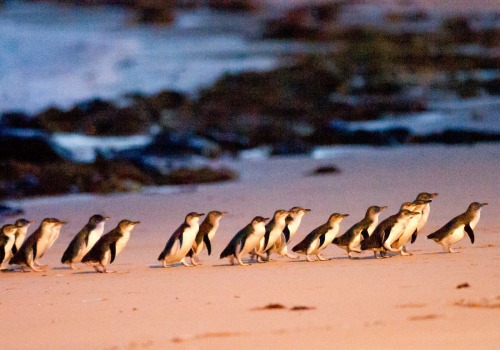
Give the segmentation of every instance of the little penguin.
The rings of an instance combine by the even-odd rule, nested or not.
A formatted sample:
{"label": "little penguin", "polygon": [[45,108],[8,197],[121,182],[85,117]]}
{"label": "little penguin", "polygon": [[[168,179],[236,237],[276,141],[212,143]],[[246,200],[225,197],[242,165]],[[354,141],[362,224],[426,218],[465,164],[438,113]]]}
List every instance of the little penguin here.
{"label": "little penguin", "polygon": [[17,252],[22,245],[26,237],[28,228],[33,222],[27,220],[23,218],[24,219],[18,219],[14,224],[16,227],[15,238],[14,243],[10,251],[6,252],[5,262],[9,262],[11,259]]}
{"label": "little penguin", "polygon": [[400,237],[411,218],[416,215],[421,214],[404,209],[398,212],[398,213],[387,218],[377,225],[373,233],[366,239],[361,242],[361,250],[372,250],[376,259],[378,251],[381,257],[386,257],[385,251],[389,251],[399,253],[399,250],[392,248],[391,244]]}
{"label": "little penguin", "polygon": [[170,237],[163,251],[159,254],[158,260],[163,262],[163,267],[169,267],[170,264],[181,262],[185,266],[192,266],[185,261],[185,257],[192,248],[199,230],[199,219],[206,214],[202,213],[191,212],[185,216],[184,221]]}
{"label": "little penguin", "polygon": [[47,249],[51,237],[53,232],[54,226],[60,226],[66,223],[54,218],[44,218],[39,227],[26,239],[12,259],[10,260],[9,264],[14,265],[20,265],[23,272],[24,270],[24,266],[28,266],[32,271],[37,272],[42,270],[38,268],[42,266],[36,261],[41,258]]}
{"label": "little penguin", "polygon": [[75,236],[72,240],[62,256],[61,263],[66,264],[70,264],[71,269],[77,269],[74,264],[81,262],[82,259],[90,250],[100,238],[104,231],[105,222],[110,218],[98,214],[91,216],[87,223]]}
{"label": "little penguin", "polygon": [[358,258],[352,256],[351,252],[361,253],[361,250],[358,248],[362,239],[367,239],[373,232],[378,223],[380,213],[388,206],[369,206],[363,219],[351,227],[342,235],[334,239],[332,243],[345,250],[346,250],[349,258]]}
{"label": "little penguin", "polygon": [[15,224],[17,228],[15,235],[15,244],[13,248],[13,254],[16,254],[19,249],[22,245],[27,235],[28,228],[31,227],[29,226],[35,222],[22,218],[17,220],[16,220]]}
{"label": "little penguin", "polygon": [[4,270],[7,269],[3,267],[4,262],[8,262],[8,259],[10,259],[10,255],[15,242],[15,233],[17,229],[16,225],[11,224],[7,224],[0,228],[0,270]]}
{"label": "little penguin", "polygon": [[412,202],[407,202],[403,203],[400,209],[404,209],[420,213],[412,217],[401,235],[391,246],[399,251],[402,256],[411,256],[412,254],[406,251],[405,244],[410,240],[412,236],[417,234],[417,227],[422,217],[423,209],[433,200],[416,200]]}
{"label": "little penguin", "polygon": [[269,254],[273,253],[277,253],[281,256],[286,256],[291,259],[296,259],[300,257],[297,255],[289,254],[287,246],[297,232],[299,227],[301,223],[302,217],[307,213],[311,211],[311,209],[308,209],[297,206],[295,206],[288,211],[289,213],[285,220],[285,226],[281,235],[276,242],[271,248],[268,252]]}
{"label": "little penguin", "polygon": [[430,204],[432,201],[432,199],[438,196],[438,193],[431,193],[423,192],[418,194],[415,200],[416,201],[423,200],[423,201],[427,200],[431,200],[427,204],[422,211],[422,214],[418,222],[415,232],[412,234],[411,241],[412,245],[415,242],[419,232],[421,232],[421,231],[425,225],[427,223],[430,212]]}
{"label": "little penguin", "polygon": [[200,225],[199,230],[197,234],[194,242],[191,249],[186,256],[190,257],[192,265],[196,266],[200,264],[197,258],[202,251],[206,246],[208,255],[211,255],[212,247],[211,243],[219,226],[220,219],[228,212],[216,211],[210,211]]}
{"label": "little penguin", "polygon": [[[255,249],[265,234],[265,222],[269,220],[269,218],[265,218],[261,216],[255,216],[251,222],[238,232],[236,234],[231,240],[221,254],[220,259],[227,257],[229,257],[230,263],[234,264],[235,257],[240,266],[245,266],[250,264],[242,262],[242,257],[254,250],[255,254],[259,255],[261,253],[255,252]],[[261,257],[266,258],[263,254]]]}
{"label": "little penguin", "polygon": [[323,258],[320,252],[328,246],[339,232],[339,225],[342,220],[350,214],[332,213],[326,223],[316,228],[312,231],[299,243],[293,247],[292,251],[306,255],[306,260],[310,262],[314,261],[308,256],[311,254],[315,254],[320,262],[328,259]]}
{"label": "little penguin", "polygon": [[[290,213],[288,211],[281,209],[275,211],[273,217],[265,226],[266,231],[264,236],[256,247],[256,251],[262,254],[262,253],[266,252],[267,256],[265,260],[269,261],[270,252],[269,251],[275,244],[282,234],[285,228],[286,224],[286,219]],[[262,262],[260,255],[258,258],[258,261]]]}
{"label": "little penguin", "polygon": [[457,251],[452,250],[450,245],[463,239],[467,233],[473,245],[475,238],[473,230],[479,221],[480,217],[480,212],[483,206],[487,205],[487,203],[472,202],[469,206],[467,210],[463,213],[454,218],[441,228],[433,233],[427,236],[428,240],[429,238],[442,245],[445,252],[453,253],[457,253]]}
{"label": "little penguin", "polygon": [[[114,271],[107,270],[106,265],[113,263],[116,258],[125,247],[130,238],[130,234],[136,225],[140,224],[140,221],[121,220],[115,228],[101,237],[90,250],[82,259],[81,262],[93,266],[96,272],[101,273],[109,273]],[[102,271],[97,267],[102,266]]]}
{"label": "little penguin", "polygon": [[46,251],[52,247],[55,242],[58,238],[63,225],[67,224],[67,222],[65,221],[61,221],[55,218],[50,218],[55,223],[52,227],[50,235],[45,249],[41,255],[36,259],[35,260],[35,265],[40,266],[47,266],[45,265],[41,265],[38,260],[43,257]]}

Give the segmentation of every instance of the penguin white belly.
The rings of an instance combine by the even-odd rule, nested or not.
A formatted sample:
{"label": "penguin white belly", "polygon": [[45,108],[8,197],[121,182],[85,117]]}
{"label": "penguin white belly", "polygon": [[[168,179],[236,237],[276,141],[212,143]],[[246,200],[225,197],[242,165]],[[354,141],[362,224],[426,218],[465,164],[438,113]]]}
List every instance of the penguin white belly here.
{"label": "penguin white belly", "polygon": [[100,238],[102,235],[104,231],[104,222],[97,224],[96,228],[89,233],[87,246],[85,248],[85,254],[93,247]]}
{"label": "penguin white belly", "polygon": [[369,227],[367,229],[368,235],[371,236],[371,235],[374,231],[378,224],[378,220],[375,220],[375,221],[371,223]]}
{"label": "penguin white belly", "polygon": [[431,205],[427,204],[423,207],[422,214],[417,224],[417,230],[420,231],[425,225],[428,219],[428,217],[430,213],[430,206]]}
{"label": "penguin white belly", "polygon": [[35,260],[40,257],[45,253],[48,248],[50,241],[50,237],[46,235],[44,235],[38,239],[37,244],[36,242],[37,252],[36,257],[34,257]]}
{"label": "penguin white belly", "polygon": [[246,254],[255,249],[259,245],[261,240],[262,240],[265,233],[265,228],[263,224],[261,228],[256,228],[254,232],[248,236],[245,242],[245,244],[242,248],[240,252],[240,256]]}
{"label": "penguin white belly", "polygon": [[219,223],[215,224],[212,228],[208,233],[208,237],[211,242],[214,237],[219,225],[217,224]]}
{"label": "penguin white belly", "polygon": [[416,228],[421,217],[421,215],[417,215],[417,216],[411,218],[409,222],[404,229],[404,230],[400,237],[395,241],[394,246],[395,248],[399,248],[406,244],[411,238],[412,235]]}
{"label": "penguin white belly", "polygon": [[474,218],[471,221],[469,225],[472,229],[474,229],[479,221],[480,217],[480,211],[478,211]]}
{"label": "penguin white belly", "polygon": [[11,237],[9,237],[9,238],[3,249],[5,249],[5,253],[4,260],[2,261],[0,261],[0,266],[3,262],[8,261],[12,258],[12,248],[15,242],[15,237],[13,236]]}
{"label": "penguin white belly", "polygon": [[125,232],[121,238],[116,242],[116,248],[115,259],[125,247],[130,237],[130,232]]}
{"label": "penguin white belly", "polygon": [[289,224],[288,227],[290,234],[290,239],[293,237],[298,230],[298,228],[301,222],[301,217],[300,219],[296,219]]}
{"label": "penguin white belly", "polygon": [[389,246],[397,240],[398,240],[401,235],[404,231],[405,228],[407,224],[406,222],[402,223],[403,222],[397,222],[391,229],[388,237],[386,238],[385,243]]}
{"label": "penguin white belly", "polygon": [[461,240],[465,237],[465,233],[466,234],[464,229],[465,227],[466,226],[462,225],[457,228],[450,234],[443,239],[442,242],[447,244],[451,244],[457,242]]}
{"label": "penguin white belly", "polygon": [[192,247],[199,229],[199,225],[193,225],[185,230],[182,234],[183,239],[182,246],[180,245],[180,241],[177,239],[172,248],[166,258],[166,261],[170,263],[176,262],[180,262],[187,254]]}
{"label": "penguin white belly", "polygon": [[348,247],[352,248],[355,247],[359,246],[361,244],[361,240],[362,236],[361,233],[357,233],[348,245]]}
{"label": "penguin white belly", "polygon": [[327,232],[325,235],[325,240],[321,246],[319,247],[318,248],[318,252],[325,249],[329,244],[331,244],[337,235],[339,231],[339,227],[336,223],[333,228],[328,231]]}
{"label": "penguin white belly", "polygon": [[19,249],[22,245],[26,237],[26,232],[22,233],[19,233],[16,235],[15,242],[16,247]]}
{"label": "penguin white belly", "polygon": [[312,242],[311,243],[307,249],[305,253],[308,255],[313,254],[317,254],[319,251],[319,239],[320,238],[316,239]]}

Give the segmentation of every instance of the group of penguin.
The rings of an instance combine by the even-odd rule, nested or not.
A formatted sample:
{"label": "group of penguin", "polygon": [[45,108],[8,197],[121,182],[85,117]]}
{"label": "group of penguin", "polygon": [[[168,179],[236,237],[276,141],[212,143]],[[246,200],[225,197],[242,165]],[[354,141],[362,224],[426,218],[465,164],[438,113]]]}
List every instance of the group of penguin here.
{"label": "group of penguin", "polygon": [[[294,207],[289,210],[277,210],[272,218],[256,216],[232,238],[220,255],[220,259],[228,257],[231,264],[249,265],[242,260],[247,256],[259,262],[271,261],[270,257],[273,253],[293,259],[299,258],[299,254],[305,255],[307,261],[314,261],[310,255],[315,255],[321,261],[326,260],[320,253],[330,244],[334,244],[346,251],[349,258],[357,258],[351,253],[360,253],[364,250],[372,250],[376,259],[389,257],[389,252],[405,256],[410,255],[405,246],[408,242],[413,243],[426,223],[430,212],[430,202],[439,194],[422,192],[418,195],[414,201],[402,203],[399,211],[379,223],[379,215],[387,206],[369,206],[363,219],[338,236],[341,221],[349,214],[335,213],[331,214],[326,222],[313,230],[291,249],[295,254],[288,252],[288,245],[297,232],[303,216],[311,210],[300,207]],[[114,229],[103,235],[105,222],[110,218],[100,215],[93,215],[88,222],[74,237],[62,256],[61,263],[70,265],[71,269],[76,269],[75,264],[82,263],[94,267],[96,272],[114,272],[107,269],[107,265],[112,263],[125,247],[132,231],[139,221],[122,220]],[[58,238],[61,228],[67,222],[52,218],[45,218],[37,229],[26,239],[28,229],[32,222],[25,219],[19,219],[15,223],[2,226],[0,234],[0,261],[2,270],[6,264],[21,266],[23,272],[26,266],[37,273],[43,266],[39,261]],[[212,243],[221,218],[228,213],[220,211],[210,211],[200,225],[200,218],[206,214],[192,212],[187,214],[184,221],[170,237],[158,258],[165,268],[177,263],[187,266],[199,265],[198,257],[205,247],[210,256],[212,249]],[[480,218],[480,211],[487,203],[472,202],[467,210],[427,237],[442,245],[446,252],[454,253],[450,246],[468,235],[474,244],[474,229]],[[190,257],[190,264],[185,260]]]}

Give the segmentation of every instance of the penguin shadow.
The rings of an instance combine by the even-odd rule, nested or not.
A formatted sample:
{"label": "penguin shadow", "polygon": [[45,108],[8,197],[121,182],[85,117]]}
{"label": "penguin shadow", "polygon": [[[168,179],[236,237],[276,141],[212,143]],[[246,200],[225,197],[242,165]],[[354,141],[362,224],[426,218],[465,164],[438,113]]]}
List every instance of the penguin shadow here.
{"label": "penguin shadow", "polygon": [[[67,266],[60,266],[56,267],[53,267],[52,270],[72,270],[71,267]],[[78,270],[73,270],[76,271]]]}

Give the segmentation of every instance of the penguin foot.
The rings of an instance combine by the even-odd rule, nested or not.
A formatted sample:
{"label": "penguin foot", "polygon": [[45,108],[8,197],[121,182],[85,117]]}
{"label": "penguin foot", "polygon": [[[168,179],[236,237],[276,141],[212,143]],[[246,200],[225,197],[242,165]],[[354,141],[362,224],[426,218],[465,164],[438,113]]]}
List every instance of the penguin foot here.
{"label": "penguin foot", "polygon": [[401,256],[412,256],[413,254],[408,252],[404,250],[401,250],[400,253]]}
{"label": "penguin foot", "polygon": [[319,261],[326,261],[330,259],[325,258],[320,254],[315,255],[317,256]]}
{"label": "penguin foot", "polygon": [[238,260],[238,264],[241,266],[249,266],[252,264],[245,263],[239,259],[236,260]]}
{"label": "penguin foot", "polygon": [[72,262],[70,265],[71,270],[79,270],[80,268],[75,266]]}
{"label": "penguin foot", "polygon": [[351,259],[361,259],[359,257],[355,256],[353,256],[348,253],[348,258]]}
{"label": "penguin foot", "polygon": [[306,260],[309,262],[313,262],[316,260],[311,259],[307,254],[306,256]]}
{"label": "penguin foot", "polygon": [[290,259],[298,259],[301,257],[298,255],[293,255],[289,253],[287,253],[284,255]]}
{"label": "penguin foot", "polygon": [[452,250],[454,249],[450,248],[448,250],[449,253],[460,253],[460,251]]}
{"label": "penguin foot", "polygon": [[105,268],[103,272],[106,273],[116,273],[116,271],[112,270],[107,270]]}

